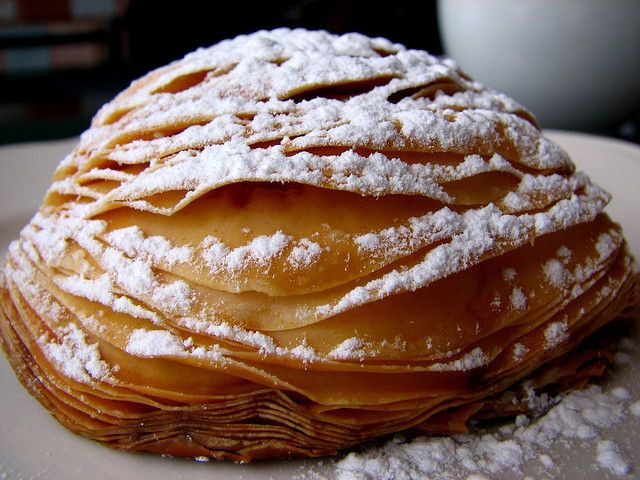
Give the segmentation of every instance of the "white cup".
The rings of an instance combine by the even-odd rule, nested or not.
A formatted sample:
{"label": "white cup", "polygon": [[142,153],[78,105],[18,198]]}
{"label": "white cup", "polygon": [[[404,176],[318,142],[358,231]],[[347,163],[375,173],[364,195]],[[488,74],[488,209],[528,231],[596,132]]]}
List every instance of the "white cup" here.
{"label": "white cup", "polygon": [[530,109],[545,128],[592,129],[614,124],[628,118],[640,108],[640,0],[438,0],[439,25],[445,51],[472,77],[490,87],[508,94]]}

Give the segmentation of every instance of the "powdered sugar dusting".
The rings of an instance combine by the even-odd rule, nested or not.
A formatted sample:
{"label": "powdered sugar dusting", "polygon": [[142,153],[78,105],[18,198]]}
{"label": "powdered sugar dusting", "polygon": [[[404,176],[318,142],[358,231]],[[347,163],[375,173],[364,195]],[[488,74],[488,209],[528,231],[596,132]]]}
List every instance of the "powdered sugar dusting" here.
{"label": "powdered sugar dusting", "polygon": [[246,245],[231,249],[222,243],[218,238],[211,236],[206,237],[203,241],[201,247],[204,249],[202,255],[212,272],[218,272],[224,269],[230,272],[235,273],[244,269],[249,265],[255,265],[262,268],[267,271],[273,259],[281,255],[292,239],[290,235],[285,235],[282,231],[278,231],[272,235],[261,235],[254,238]]}
{"label": "powdered sugar dusting", "polygon": [[[98,113],[91,129],[83,134],[79,146],[66,161],[63,168],[78,167],[78,174],[55,181],[50,192],[89,198],[88,204],[67,205],[78,215],[89,215],[120,204],[170,215],[213,188],[240,181],[298,182],[374,195],[394,193],[426,195],[446,203],[457,201],[443,190],[442,184],[487,172],[507,172],[521,178],[517,191],[509,194],[502,205],[515,212],[565,199],[585,181],[582,177],[523,173],[518,164],[541,170],[571,171],[571,164],[565,152],[541,135],[527,111],[513,100],[462,76],[455,62],[397,45],[380,56],[380,40],[352,34],[339,37],[323,32],[282,29],[239,37],[193,53],[138,81]],[[463,157],[457,165],[418,163],[408,165],[388,152],[417,149],[426,153],[457,152]],[[148,198],[159,192],[187,190],[186,195],[173,206],[159,207]],[[208,72],[199,83],[174,93],[166,87],[188,75]],[[151,163],[151,167],[133,175],[102,164],[106,159],[124,165]],[[321,89],[362,84],[362,90],[339,99]],[[313,155],[307,149],[325,145],[352,147],[337,155]],[[107,179],[119,183],[105,193],[86,186],[90,179]],[[507,138],[514,153],[506,160],[496,150]],[[445,85],[437,94],[405,94],[439,84]],[[364,156],[356,151],[357,146],[377,150]],[[274,142],[262,148],[250,148],[262,142]],[[446,94],[446,84],[454,88],[454,93]],[[358,48],[342,48],[346,44],[358,44]],[[148,138],[140,138],[140,132],[149,132]],[[186,126],[172,132],[174,124]]]}
{"label": "powdered sugar dusting", "polygon": [[[87,309],[107,307],[135,318],[121,322],[128,354],[146,358],[179,357],[220,372],[238,359],[248,359],[243,380],[260,382],[256,364],[265,360],[264,384],[276,384],[314,399],[301,388],[278,376],[277,364],[313,369],[366,367],[371,349],[364,336],[338,340],[327,356],[318,354],[301,329],[289,338],[279,330],[301,326],[398,293],[411,292],[552,233],[596,218],[610,197],[574,169],[564,151],[543,137],[529,113],[514,101],[466,78],[454,63],[378,39],[285,29],[244,36],[194,53],[146,77],[101,110],[73,153],[62,163],[44,205],[12,249],[9,268],[11,286],[27,300],[53,306],[46,323],[53,335],[41,335],[38,343],[56,368],[80,382],[112,381],[113,372],[83,331],[65,322],[78,312],[67,311],[29,277],[41,275],[70,307],[83,296]],[[248,274],[256,273],[267,287],[298,277],[300,287],[310,276],[304,269],[324,270],[323,255],[333,261],[335,252],[321,244],[321,235],[298,239],[275,226],[262,235],[238,224],[233,246],[212,235],[197,245],[180,245],[135,226],[111,230],[109,213],[145,216],[187,214],[216,197],[208,192],[235,184],[260,182],[288,190],[292,183],[372,197],[417,195],[422,197],[397,216],[374,231],[369,225],[339,238],[354,242],[349,257],[361,256],[343,268],[351,277],[320,292],[260,292]],[[567,396],[561,409],[533,427],[524,416],[513,426],[482,436],[482,443],[466,436],[411,442],[399,462],[394,453],[378,466],[368,459],[360,472],[372,467],[399,478],[429,475],[446,478],[456,459],[476,477],[517,469],[532,457],[531,449],[555,440],[562,429],[581,439],[593,439],[597,428],[619,420],[619,406],[631,401],[629,392],[619,388],[606,395],[591,390],[589,398]],[[613,229],[593,242],[589,260],[569,271],[571,252],[560,251],[543,266],[543,274],[556,287],[575,280],[571,293],[576,297],[592,287],[588,282],[622,243],[620,234]],[[501,353],[498,348],[472,344],[449,350],[447,360],[430,366],[434,372],[472,372],[468,375],[426,375],[469,379]],[[514,318],[525,312],[533,295],[514,283],[524,279],[511,267],[501,271],[509,289],[491,299],[497,323],[503,319],[502,306]],[[620,445],[600,441],[596,458],[601,468],[623,473],[629,468]],[[568,320],[545,326],[545,349],[555,348],[568,338]],[[481,176],[490,183],[499,177],[506,186],[495,189],[462,188]],[[529,360],[527,346],[517,343],[504,355],[516,361]],[[405,351],[410,340],[398,334],[392,342],[383,340],[380,347]],[[102,309],[92,318],[76,318],[81,326],[99,331]],[[555,459],[545,454],[537,458],[544,468],[553,468]],[[422,359],[401,366],[398,355],[392,368],[412,370]],[[615,290],[614,284],[597,289],[602,299]],[[200,335],[208,335],[206,347],[195,345]],[[375,360],[370,363],[381,371],[390,367]],[[424,339],[427,350],[433,347],[431,336]],[[335,261],[328,268],[341,272]],[[288,325],[273,325],[282,318]]]}
{"label": "powdered sugar dusting", "polygon": [[216,346],[209,349],[202,347],[194,347],[191,339],[184,340],[168,331],[164,330],[157,330],[135,329],[129,336],[125,349],[127,353],[141,357],[176,356],[192,356],[203,359],[208,359],[218,362],[223,360],[223,356],[221,350]]}
{"label": "powdered sugar dusting", "polygon": [[520,343],[516,343],[513,348],[513,358],[515,362],[517,362],[521,361],[524,356],[530,351],[527,347]]}
{"label": "powdered sugar dusting", "polygon": [[425,245],[449,237],[461,231],[463,224],[461,217],[445,207],[435,212],[419,217],[413,217],[408,220],[408,226],[391,227],[378,232],[373,232],[354,237],[353,241],[357,245],[359,252],[370,254],[377,258],[391,259],[406,255]]}
{"label": "powdered sugar dusting", "polygon": [[[496,252],[502,244],[511,246],[522,245],[534,236],[549,233],[562,225],[571,225],[581,217],[585,220],[594,218],[603,204],[595,198],[576,198],[571,202],[560,201],[547,212],[519,215],[505,215],[493,204],[478,210],[470,210],[460,216],[460,232],[454,235],[451,240],[430,250],[418,264],[403,271],[395,270],[362,286],[353,289],[333,305],[323,305],[316,308],[317,316],[328,316],[392,294],[419,288],[452,273],[471,266],[478,262],[482,255],[490,251]],[[527,299],[516,291],[514,296],[515,302],[512,306],[517,310]]]}
{"label": "powdered sugar dusting", "polygon": [[[510,478],[568,478],[567,470],[576,466],[567,464],[566,457],[570,451],[579,450],[594,462],[583,464],[579,474],[591,478],[590,472],[597,478],[608,473],[621,476],[629,473],[633,468],[629,459],[627,442],[618,443],[607,438],[614,430],[640,402],[621,391],[621,387],[614,387],[607,391],[596,385],[562,395],[552,401],[546,394],[537,395],[533,389],[525,384],[527,393],[524,399],[535,416],[544,413],[541,417],[532,419],[522,415],[517,416],[514,422],[493,430],[449,437],[421,437],[408,441],[398,436],[383,446],[349,454],[335,465],[335,476],[338,480],[375,479],[412,480],[417,478],[451,480]],[[634,347],[623,339],[619,348],[626,351]]]}
{"label": "powdered sugar dusting", "polygon": [[155,263],[164,263],[168,265],[172,265],[176,263],[185,263],[191,261],[192,250],[189,246],[173,247],[168,240],[160,236],[145,237],[143,232],[136,226],[129,227],[111,231],[106,236],[107,241],[113,246],[121,250],[127,255],[131,257],[138,256],[145,258],[149,258]]}
{"label": "powdered sugar dusting", "polygon": [[617,232],[612,231],[611,233],[604,233],[599,235],[596,245],[596,249],[598,253],[601,260],[607,259],[613,252],[618,247],[619,242],[614,241],[615,236],[620,236]]}
{"label": "powdered sugar dusting", "polygon": [[559,288],[564,286],[567,278],[567,272],[562,264],[559,260],[555,259],[549,259],[543,266],[543,270],[546,277],[549,282],[553,285]]}
{"label": "powdered sugar dusting", "polygon": [[76,275],[72,275],[57,280],[57,284],[64,290],[71,294],[75,295],[110,306],[114,311],[128,314],[136,318],[142,318],[150,320],[155,323],[161,323],[157,314],[150,310],[134,303],[130,298],[114,294],[115,289],[110,279],[106,273],[95,279],[89,279]]}
{"label": "powdered sugar dusting", "polygon": [[286,261],[295,269],[308,268],[316,262],[317,262],[322,252],[322,247],[317,243],[305,238],[303,238],[297,242],[296,246],[293,247]]}
{"label": "powdered sugar dusting", "polygon": [[186,315],[191,312],[192,302],[192,293],[190,288],[186,282],[182,280],[178,280],[171,283],[158,285],[153,289],[152,300],[157,304],[164,305],[164,310],[176,315]]}
{"label": "powdered sugar dusting", "polygon": [[490,359],[481,348],[477,347],[456,360],[448,363],[437,363],[430,366],[428,370],[441,371],[466,371],[483,366],[489,363]]}
{"label": "powdered sugar dusting", "polygon": [[519,287],[514,287],[511,293],[510,298],[510,303],[511,307],[515,310],[520,311],[525,309],[527,304],[526,297],[521,288]]}
{"label": "powdered sugar dusting", "polygon": [[[397,480],[412,480],[418,478],[453,480],[473,478],[495,478],[496,474],[503,478],[521,477],[523,467],[537,460],[537,467],[545,479],[549,475],[555,478],[556,466],[559,462],[560,445],[574,440],[597,439],[600,431],[617,425],[624,419],[625,401],[597,386],[591,386],[584,390],[576,391],[567,394],[543,416],[533,421],[522,415],[518,417],[513,425],[506,425],[493,433],[458,435],[451,437],[420,437],[408,442],[399,436],[381,447],[367,450],[361,453],[350,453],[336,464],[336,479],[341,480],[372,479],[385,478]],[[631,464],[615,443],[607,440],[598,440],[594,445],[594,456],[597,462],[592,468],[607,470],[618,475],[630,472]],[[546,397],[531,397],[532,402],[548,403]]]}
{"label": "powdered sugar dusting", "polygon": [[71,323],[57,330],[58,340],[51,339],[46,335],[39,337],[38,342],[47,358],[55,366],[66,376],[76,381],[89,384],[95,381],[115,382],[111,374],[112,368],[102,358],[97,344],[89,344],[84,332]]}
{"label": "powdered sugar dusting", "polygon": [[[165,284],[157,278],[153,269],[194,261],[227,278],[230,292],[253,288],[257,282],[241,282],[244,272],[270,273],[275,262],[282,261],[283,270],[308,269],[320,260],[324,246],[308,238],[295,238],[281,230],[247,239],[244,245],[227,245],[219,238],[210,235],[198,246],[172,245],[161,236],[147,236],[136,226],[109,231],[106,223],[87,218],[122,205],[170,216],[213,189],[240,182],[293,182],[375,196],[395,194],[428,196],[442,204],[425,215],[408,218],[406,224],[352,236],[360,255],[381,266],[438,242],[411,268],[392,270],[322,305],[310,307],[318,319],[391,295],[416,289],[548,233],[595,218],[610,196],[573,170],[566,153],[543,137],[518,103],[465,78],[454,63],[396,45],[381,57],[377,41],[359,35],[339,37],[322,32],[279,30],[244,36],[194,53],[139,82],[103,108],[64,165],[50,191],[70,199],[54,219],[39,214],[29,235],[47,261],[55,264],[73,241],[95,258],[108,276],[100,279],[108,294],[87,291],[97,277],[86,271],[64,285],[141,315],[147,302],[167,315],[188,315],[194,297],[183,282]],[[516,207],[501,199],[485,205],[463,205],[444,188],[452,182],[498,172],[518,180]],[[404,92],[434,83],[449,82],[457,93],[412,97]],[[179,78],[198,72],[215,72],[181,92],[166,87]],[[357,93],[347,98],[336,98],[317,88],[355,84]],[[526,309],[526,299],[518,286],[506,300],[515,310]],[[94,189],[88,181],[98,178],[115,182],[114,188]],[[157,195],[175,193],[168,204],[155,204]],[[508,140],[513,151],[508,154],[496,150]],[[139,164],[141,169],[123,170],[118,167]],[[314,148],[336,147],[321,154]],[[442,153],[453,155],[443,162]],[[358,48],[344,47],[354,41]],[[506,269],[507,281],[514,275]]]}
{"label": "powdered sugar dusting", "polygon": [[227,339],[256,348],[262,355],[269,356],[284,356],[300,360],[305,363],[313,362],[322,360],[322,357],[310,346],[304,342],[290,348],[277,345],[273,338],[259,331],[252,331],[224,322],[215,322],[201,320],[191,317],[185,317],[178,319],[179,325],[194,332],[207,335],[218,338]]}
{"label": "powdered sugar dusting", "polygon": [[328,353],[328,357],[336,359],[343,359],[364,358],[364,352],[361,348],[364,346],[364,342],[360,338],[356,337],[352,337],[345,340]]}
{"label": "powdered sugar dusting", "polygon": [[146,357],[161,355],[177,355],[182,353],[183,345],[180,338],[165,330],[153,330],[137,329],[132,332],[129,338],[125,349],[128,353],[139,356]]}
{"label": "powdered sugar dusting", "polygon": [[628,459],[620,451],[618,445],[611,441],[607,440],[600,440],[597,445],[597,461],[600,467],[608,470],[617,475],[628,475],[631,471],[631,465]]}
{"label": "powdered sugar dusting", "polygon": [[550,349],[554,348],[563,342],[568,338],[568,325],[566,321],[560,321],[551,323],[545,328],[544,333],[545,340],[544,349]]}

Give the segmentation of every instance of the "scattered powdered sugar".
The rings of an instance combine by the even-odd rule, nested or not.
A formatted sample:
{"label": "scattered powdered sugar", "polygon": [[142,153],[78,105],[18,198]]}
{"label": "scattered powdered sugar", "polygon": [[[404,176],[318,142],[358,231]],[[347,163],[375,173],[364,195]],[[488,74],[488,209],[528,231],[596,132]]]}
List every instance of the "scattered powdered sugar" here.
{"label": "scattered powdered sugar", "polygon": [[[397,45],[381,54],[378,46],[389,42],[351,34],[339,37],[323,32],[282,29],[238,37],[191,54],[144,78],[99,111],[91,129],[82,135],[79,147],[63,162],[67,173],[75,166],[78,172],[52,183],[51,192],[82,196],[90,202],[69,202],[71,214],[89,216],[115,203],[160,213],[172,213],[214,188],[241,181],[299,182],[367,194],[421,194],[450,203],[456,200],[444,191],[441,184],[488,172],[507,172],[521,178],[516,199],[520,208],[541,208],[527,194],[537,192],[545,206],[570,195],[589,181],[577,174],[546,173],[541,170],[568,172],[571,162],[563,150],[541,135],[520,104],[461,75],[455,62]],[[423,162],[409,164],[382,152],[407,150],[462,153],[461,161],[455,165]],[[376,84],[340,101],[317,88],[366,83]],[[174,206],[158,207],[147,197],[166,191],[188,191]],[[441,92],[434,97],[404,94],[443,82],[455,86],[456,94]],[[167,87],[184,76],[211,72],[188,89],[172,93]],[[86,181],[93,178],[116,180],[120,184],[104,194],[88,187]],[[108,159],[123,165],[151,163],[152,167],[133,174],[115,171]],[[307,149],[325,145],[353,147],[338,155],[316,155]],[[494,151],[507,140],[514,151],[509,161]],[[517,168],[520,163],[541,172],[534,175]],[[368,155],[359,155],[357,147],[379,150]],[[178,132],[167,132],[167,125],[185,125]],[[271,146],[252,148],[256,144],[275,141]],[[311,99],[296,98],[299,93],[311,93]],[[144,140],[139,132],[158,133]],[[358,48],[342,48],[348,43],[358,43]]]}
{"label": "scattered powdered sugar", "polygon": [[[264,235],[256,237],[247,245],[247,251],[246,255],[250,258],[250,261],[254,261],[259,265],[264,265],[273,258],[279,255],[282,251],[290,242],[292,238],[281,231],[279,231],[269,237]],[[240,253],[239,256],[244,257],[245,253]],[[235,252],[240,249],[234,249]]]}
{"label": "scattered powdered sugar", "polygon": [[159,284],[153,289],[152,298],[155,303],[162,305],[164,310],[169,313],[177,315],[186,315],[191,312],[192,300],[192,291],[186,282],[182,280],[178,280],[167,284]]}
{"label": "scattered powdered sugar", "polygon": [[115,311],[128,314],[136,318],[144,318],[156,323],[160,323],[160,319],[156,313],[148,309],[136,304],[128,297],[116,295],[114,286],[106,272],[95,279],[84,278],[78,275],[71,275],[55,281],[59,287],[68,293],[107,305]]}
{"label": "scattered powdered sugar", "polygon": [[130,335],[128,339],[125,351],[130,354],[142,357],[173,356],[193,356],[197,358],[212,360],[218,362],[224,359],[221,349],[217,346],[207,349],[200,346],[194,347],[192,338],[184,340],[168,331],[164,330],[157,330],[135,329]]}
{"label": "scattered powdered sugar", "polygon": [[151,265],[140,258],[130,259],[126,257],[119,251],[113,248],[106,248],[103,253],[102,260],[105,270],[113,274],[115,282],[120,285],[127,291],[137,296],[152,291],[156,281]]}
{"label": "scattered powdered sugar", "polygon": [[55,340],[44,334],[38,338],[38,343],[49,361],[59,369],[66,376],[79,382],[89,384],[96,380],[110,382],[115,381],[111,375],[111,368],[101,357],[97,343],[89,344],[83,331],[73,324],[69,324],[56,330],[59,340]]}
{"label": "scattered powdered sugar", "polygon": [[[596,440],[601,431],[620,423],[624,418],[625,400],[610,392],[605,392],[598,386],[592,385],[585,389],[568,393],[543,416],[533,421],[523,415],[518,416],[513,424],[503,426],[493,432],[458,435],[451,437],[421,437],[408,441],[398,436],[381,447],[368,449],[360,453],[352,452],[336,463],[335,472],[337,480],[413,480],[418,479],[459,480],[473,478],[492,478],[496,475],[506,478],[522,475],[522,468],[534,469],[545,478],[556,473],[557,465],[561,464],[561,451],[558,446],[574,440]],[[631,470],[631,464],[618,445],[611,441],[600,439],[593,443],[593,454],[597,461],[593,468],[602,468],[622,476]],[[528,399],[544,409],[549,402],[544,395]]]}
{"label": "scattered powdered sugar", "polygon": [[202,258],[213,273],[217,273],[223,270],[236,275],[251,266],[258,266],[266,273],[274,260],[282,256],[288,247],[292,247],[286,259],[287,263],[294,269],[308,268],[319,260],[323,246],[306,238],[296,240],[280,231],[272,235],[263,235],[255,237],[246,245],[234,248],[230,248],[218,238],[213,236],[207,236],[200,244]]}
{"label": "scattered powdered sugar", "polygon": [[629,400],[631,395],[629,391],[629,390],[624,387],[618,386],[619,387],[614,387],[611,391],[612,395],[621,400]]}
{"label": "scattered powdered sugar", "polygon": [[514,211],[524,210],[531,207],[531,202],[529,197],[519,192],[515,192],[511,191],[502,200],[503,204]]}
{"label": "scattered powdered sugar", "polygon": [[295,269],[307,268],[317,262],[322,252],[322,247],[317,243],[305,238],[304,238],[297,241],[295,246],[291,250],[290,254],[287,258],[287,262]]}
{"label": "scattered powdered sugar", "polygon": [[553,468],[554,464],[554,463],[550,456],[549,456],[545,454],[541,454],[539,457],[539,461],[548,469]]}
{"label": "scattered powdered sugar", "polygon": [[544,273],[548,281],[553,285],[560,288],[564,286],[567,279],[567,272],[563,265],[559,260],[555,259],[551,259],[544,263],[543,268]]}
{"label": "scattered powdered sugar", "polygon": [[149,357],[165,355],[177,355],[181,354],[184,348],[182,340],[168,331],[164,330],[156,330],[136,329],[130,334],[125,350],[130,354],[143,357]]}
{"label": "scattered powdered sugar", "polygon": [[617,475],[625,475],[631,473],[631,465],[629,460],[621,452],[617,444],[609,440],[600,440],[597,445],[597,461],[600,467],[608,470]]}
{"label": "scattered powdered sugar", "polygon": [[163,263],[168,265],[172,265],[176,263],[188,263],[191,259],[193,249],[187,246],[177,247],[173,247],[167,239],[161,236],[154,236],[146,237],[140,228],[135,226],[114,230],[105,235],[106,240],[113,246],[121,250],[130,257],[139,256],[143,258],[149,258],[154,264]]}
{"label": "scattered powdered sugar", "polygon": [[464,355],[460,358],[454,361],[446,363],[435,363],[428,368],[429,370],[440,371],[465,371],[480,367],[489,363],[490,359],[480,347],[477,347]]}
{"label": "scattered powdered sugar", "polygon": [[203,249],[202,255],[207,264],[212,270],[219,269],[226,263],[226,257],[231,251],[219,238],[212,236],[206,236],[199,246]]}
{"label": "scattered powdered sugar", "polygon": [[364,346],[364,342],[358,337],[352,337],[345,340],[328,353],[328,358],[341,359],[363,358],[365,354],[362,348]]}
{"label": "scattered powdered sugar", "polygon": [[[295,182],[377,196],[397,193],[425,195],[448,203],[457,201],[442,188],[445,183],[491,172],[505,172],[519,178],[518,195],[539,194],[549,208],[536,204],[535,213],[513,215],[494,204],[460,213],[446,206],[427,216],[410,219],[409,226],[391,228],[353,238],[360,250],[373,255],[402,255],[429,242],[452,238],[433,249],[412,268],[391,271],[314,310],[320,318],[393,294],[417,289],[508,248],[514,248],[544,234],[594,218],[610,197],[581,174],[563,174],[571,164],[565,152],[542,136],[540,130],[522,116],[522,106],[461,76],[454,62],[363,36],[334,36],[324,32],[278,30],[245,36],[194,53],[157,72],[101,109],[92,128],[83,134],[79,147],[64,161],[65,174],[52,185],[50,192],[83,196],[85,201],[69,201],[60,217],[38,215],[29,234],[47,262],[56,262],[73,240],[97,260],[109,276],[108,295],[89,290],[99,286],[80,274],[64,285],[110,302],[109,306],[138,315],[147,314],[141,304],[155,302],[162,314],[186,315],[193,298],[184,283],[162,284],[154,276],[155,263],[173,264],[192,260],[192,247],[176,247],[160,236],[145,236],[137,226],[106,232],[108,224],[83,218],[121,204],[169,215],[211,190],[236,182]],[[267,272],[273,260],[283,257],[293,268],[313,266],[321,253],[321,245],[306,239],[297,240],[279,230],[271,235],[261,235],[234,249],[215,237],[207,237],[201,245],[203,261],[215,272],[238,274],[250,265]],[[369,81],[381,83],[342,101],[319,94],[308,100],[295,98],[298,93],[311,92],[317,87]],[[441,81],[454,83],[460,92],[431,99],[407,96],[396,101],[390,96]],[[201,82],[175,94],[164,88],[184,75],[212,71]],[[148,198],[168,191],[186,193],[175,205],[159,208]],[[103,178],[120,183],[105,194],[88,187],[87,180]],[[461,155],[455,165],[428,161],[435,152],[456,152]],[[322,156],[309,149],[325,145],[346,146],[340,153]],[[152,164],[134,174],[113,169],[113,160],[121,165]],[[408,149],[424,153],[424,161],[406,162],[398,152]],[[507,139],[515,150],[509,162],[494,150]],[[515,289],[510,302],[516,310],[527,305],[523,293]],[[549,171],[530,174],[517,166],[521,164]],[[185,126],[176,133],[166,133],[167,125]],[[152,139],[140,139],[140,132],[159,133]],[[377,50],[381,42],[391,49],[383,55]]]}
{"label": "scattered powdered sugar", "polygon": [[530,351],[527,347],[520,343],[516,343],[513,348],[513,358],[515,362],[517,362],[521,361],[524,356]]}
{"label": "scattered powdered sugar", "polygon": [[[192,292],[186,283],[180,280],[166,284],[157,279],[152,261],[163,258],[170,263],[181,261],[189,258],[189,249],[171,247],[165,240],[158,237],[145,238],[138,229],[122,229],[111,239],[123,249],[105,245],[97,238],[105,233],[106,222],[62,216],[48,217],[38,212],[33,218],[31,223],[22,230],[21,246],[27,250],[34,249],[38,252],[31,254],[31,261],[38,262],[36,255],[40,254],[50,266],[57,266],[63,257],[58,255],[58,245],[73,240],[93,257],[105,272],[98,276],[84,275],[93,269],[85,264],[80,274],[57,275],[52,278],[58,286],[69,293],[102,303],[118,312],[126,313],[138,318],[144,318],[156,323],[160,321],[157,313],[142,306],[144,302],[153,303],[168,314],[185,314],[190,308],[192,301]],[[157,253],[147,253],[155,246],[159,247]],[[126,251],[137,255],[130,259]],[[144,300],[138,303],[131,298]],[[14,257],[19,257],[17,249]]]}
{"label": "scattered powdered sugar", "polygon": [[306,363],[321,360],[321,358],[314,349],[305,342],[292,348],[283,347],[277,345],[272,337],[258,331],[252,331],[224,322],[216,323],[188,317],[176,319],[180,326],[188,329],[194,332],[231,340],[240,343],[254,347],[263,355],[285,356],[298,359]]}
{"label": "scattered powdered sugar", "polygon": [[26,247],[31,252],[30,244],[21,245],[21,242],[15,241],[10,244],[9,251],[12,256],[12,262],[15,262],[16,267],[15,269],[12,263],[7,263],[4,267],[4,272],[0,273],[1,282],[5,282],[5,275],[20,286],[21,292],[37,314],[43,318],[52,317],[59,320],[63,314],[63,309],[50,292],[41,286],[36,280],[36,270],[31,262],[24,256],[20,247]]}
{"label": "scattered powdered sugar", "polygon": [[272,235],[261,235],[254,238],[246,245],[231,249],[224,244],[221,240],[213,236],[208,236],[202,241],[201,246],[203,249],[202,256],[212,272],[218,272],[224,270],[234,273],[236,273],[246,268],[250,265],[256,265],[266,270],[268,270],[272,260],[282,254],[285,248],[289,245],[293,238],[289,235],[285,235],[282,231],[278,231]]}
{"label": "scattered powdered sugar", "polygon": [[[526,210],[550,204],[554,201],[570,196],[572,192],[580,188],[586,184],[589,180],[583,175],[579,173],[572,176],[569,180],[562,175],[557,174],[545,175],[536,175],[528,174],[520,175],[520,181],[516,190],[510,192],[499,202],[505,206],[513,212]],[[538,194],[544,192],[543,198]]]}
{"label": "scattered powdered sugar", "polygon": [[261,351],[264,353],[269,353],[281,356],[286,356],[296,358],[303,361],[304,364],[319,360],[319,356],[313,348],[307,344],[306,339],[303,339],[302,343],[292,348],[278,347],[268,352],[265,350]]}
{"label": "scattered powdered sugar", "polygon": [[599,255],[601,260],[607,259],[615,250],[618,246],[620,242],[613,240],[620,234],[617,232],[612,230],[611,232],[607,233],[603,233],[599,235],[597,241],[596,245],[596,249]]}
{"label": "scattered powdered sugar", "polygon": [[372,232],[354,237],[353,241],[357,246],[359,252],[371,254],[375,257],[390,259],[406,255],[426,245],[461,232],[463,227],[463,222],[460,216],[445,206],[438,211],[419,217],[413,217],[408,220],[409,226],[391,227],[378,232]]}
{"label": "scattered powdered sugar", "polygon": [[527,304],[526,297],[521,288],[519,287],[514,287],[510,296],[510,304],[512,308],[517,311],[525,310]]}
{"label": "scattered powdered sugar", "polygon": [[544,349],[553,349],[564,341],[568,338],[568,325],[566,320],[551,323],[546,327],[544,333],[545,340]]}
{"label": "scattered powdered sugar", "polygon": [[[555,231],[575,223],[581,218],[585,221],[593,219],[601,209],[608,196],[601,191],[590,186],[585,188],[585,197],[576,196],[570,200],[560,200],[549,211],[532,214],[512,215],[504,214],[496,205],[492,204],[478,210],[470,210],[461,215],[461,231],[453,236],[449,242],[439,245],[428,251],[421,261],[410,268],[402,270],[394,270],[361,286],[356,287],[334,303],[317,306],[315,312],[317,316],[324,317],[337,314],[359,305],[385,297],[391,294],[414,290],[462,269],[468,268],[480,261],[482,255],[490,251],[496,252],[507,245],[511,248],[525,244],[530,238]],[[514,308],[526,303],[526,298],[515,292]],[[594,264],[584,268],[584,274],[598,267]]]}

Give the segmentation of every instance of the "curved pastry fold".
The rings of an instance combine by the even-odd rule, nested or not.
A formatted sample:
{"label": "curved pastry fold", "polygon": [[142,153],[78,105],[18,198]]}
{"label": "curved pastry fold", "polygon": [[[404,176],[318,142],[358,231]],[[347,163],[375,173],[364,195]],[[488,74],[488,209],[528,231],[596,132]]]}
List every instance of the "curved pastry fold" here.
{"label": "curved pastry fold", "polygon": [[640,283],[619,226],[601,212],[610,196],[575,169],[565,152],[542,135],[533,116],[513,100],[473,82],[453,63],[379,39],[352,34],[339,37],[322,32],[276,30],[239,37],[193,53],[140,79],[100,110],[72,153],[62,161],[40,210],[12,244],[0,281],[0,336],[4,350],[23,384],[59,421],[72,430],[118,448],[241,460],[329,454],[371,438],[408,429],[436,432],[462,431],[469,420],[527,410],[514,396],[527,379],[540,388],[557,385],[573,388],[602,373],[608,354],[601,346],[583,343],[590,334],[638,303]]}

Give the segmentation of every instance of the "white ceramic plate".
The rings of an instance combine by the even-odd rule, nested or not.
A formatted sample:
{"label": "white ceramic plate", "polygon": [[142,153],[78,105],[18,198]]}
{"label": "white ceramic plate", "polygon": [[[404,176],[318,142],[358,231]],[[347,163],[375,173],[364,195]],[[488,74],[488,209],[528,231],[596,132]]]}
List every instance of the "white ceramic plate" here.
{"label": "white ceramic plate", "polygon": [[[61,427],[18,383],[5,358],[0,358],[0,480],[37,479],[83,480],[87,479],[140,480],[152,479],[227,480],[281,480],[295,478],[333,478],[331,462],[317,460],[274,462],[258,462],[248,465],[238,465],[230,463],[198,463],[190,460],[167,458],[149,454],[134,454],[112,450],[73,434]],[[640,258],[640,224],[638,220],[640,177],[640,147],[610,139],[566,132],[548,131],[548,135],[568,151],[579,168],[589,173],[591,178],[611,192],[614,198],[608,208],[610,215],[622,224],[636,258]],[[76,139],[61,141],[0,147],[0,256],[4,256],[8,242],[16,236],[40,202],[55,166],[73,146]],[[595,461],[593,444],[574,444],[558,464],[563,478],[597,479],[608,478],[605,472],[589,468]],[[640,470],[640,418],[631,416],[625,424],[603,434],[618,443],[632,460],[636,468]],[[609,384],[627,386],[635,400],[640,399],[640,368],[619,368],[610,375]],[[640,364],[640,353],[635,351],[635,365]]]}

